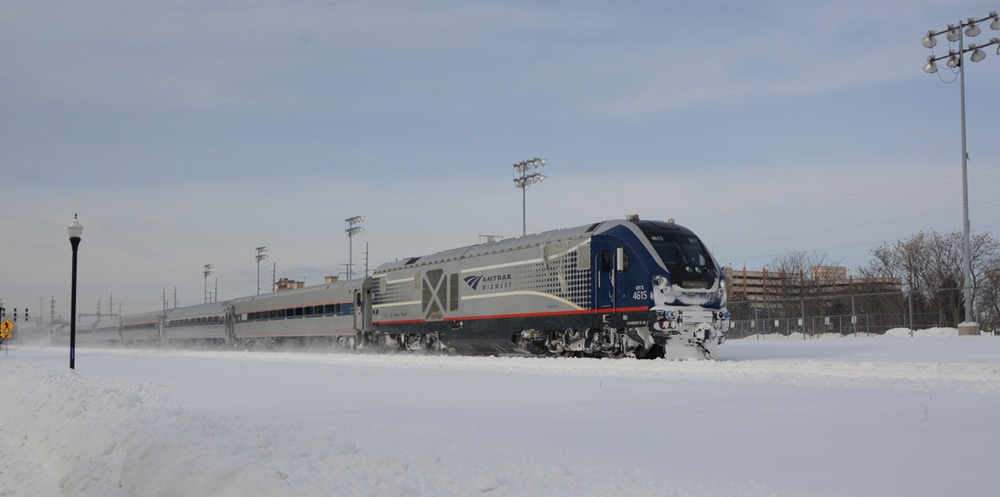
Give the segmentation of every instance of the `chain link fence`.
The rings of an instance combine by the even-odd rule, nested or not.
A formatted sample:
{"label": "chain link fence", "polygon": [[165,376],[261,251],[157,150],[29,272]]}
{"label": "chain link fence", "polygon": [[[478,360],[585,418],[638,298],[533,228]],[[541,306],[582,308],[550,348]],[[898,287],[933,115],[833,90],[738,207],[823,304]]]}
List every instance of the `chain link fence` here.
{"label": "chain link fence", "polygon": [[844,335],[873,334],[883,334],[888,330],[896,328],[923,329],[956,325],[947,317],[953,314],[953,309],[946,310],[943,306],[937,309],[929,308],[927,300],[904,292],[891,292],[848,295],[807,296],[759,301],[747,300],[731,300],[728,305],[732,326],[729,332],[731,338],[744,337],[757,334],[778,334],[787,335],[798,333],[808,336],[832,333]]}

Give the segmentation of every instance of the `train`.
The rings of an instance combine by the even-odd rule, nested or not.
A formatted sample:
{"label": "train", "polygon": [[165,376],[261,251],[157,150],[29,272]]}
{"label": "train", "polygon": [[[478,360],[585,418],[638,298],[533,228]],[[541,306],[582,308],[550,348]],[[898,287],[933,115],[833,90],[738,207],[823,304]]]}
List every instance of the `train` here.
{"label": "train", "polygon": [[714,359],[730,325],[727,307],[727,280],[721,267],[695,233],[671,220],[652,221],[629,215],[624,219],[600,222],[463,247],[383,264],[363,278],[101,320],[79,333],[76,341],[121,345],[220,344],[245,347],[272,344],[331,344],[354,350],[426,352],[478,355],[527,355],[616,358]]}

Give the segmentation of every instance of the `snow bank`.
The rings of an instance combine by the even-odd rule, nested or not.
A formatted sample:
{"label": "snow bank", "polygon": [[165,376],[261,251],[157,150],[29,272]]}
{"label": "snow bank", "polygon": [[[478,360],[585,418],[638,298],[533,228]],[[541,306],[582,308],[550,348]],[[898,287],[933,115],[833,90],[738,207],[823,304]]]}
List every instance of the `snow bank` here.
{"label": "snow bank", "polygon": [[1000,382],[1000,340],[990,337],[904,339],[880,336],[823,340],[739,340],[725,344],[716,361],[669,361],[149,350],[77,350],[77,372],[67,371],[65,348],[13,347],[9,356],[0,356],[0,496],[368,496],[697,496],[830,495],[917,497],[992,495],[1000,484],[1000,474],[988,470],[1000,438],[996,430],[982,430],[994,421]]}
{"label": "snow bank", "polygon": [[103,497],[130,496],[362,496],[381,497],[433,495],[522,495],[553,496],[605,495],[661,496],[698,494],[708,496],[757,495],[768,486],[751,483],[737,487],[700,483],[685,483],[635,470],[624,470],[600,461],[517,446],[470,446],[461,442],[468,433],[416,425],[384,425],[347,424],[333,419],[310,425],[271,418],[258,418],[183,406],[172,400],[171,389],[161,384],[81,377],[72,371],[58,372],[33,364],[0,362],[0,375],[17,388],[4,391],[4,415],[0,420],[0,444],[6,461],[0,476],[0,495]]}
{"label": "snow bank", "polygon": [[930,337],[939,338],[943,338],[958,337],[958,330],[955,328],[934,328],[915,330],[911,330],[907,328],[894,328],[885,332],[885,336],[900,337],[910,338],[912,333],[912,338],[926,338]]}

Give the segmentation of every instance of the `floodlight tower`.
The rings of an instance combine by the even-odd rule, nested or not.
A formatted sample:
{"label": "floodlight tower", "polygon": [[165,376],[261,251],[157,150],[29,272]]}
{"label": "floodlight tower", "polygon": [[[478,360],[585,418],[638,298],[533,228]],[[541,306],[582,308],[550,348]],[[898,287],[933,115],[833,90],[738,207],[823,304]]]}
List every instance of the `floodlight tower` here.
{"label": "floodlight tower", "polygon": [[[946,66],[952,69],[958,69],[960,84],[962,177],[963,187],[963,244],[964,248],[963,267],[963,296],[965,307],[965,322],[959,326],[959,335],[978,335],[978,327],[973,310],[973,298],[970,239],[970,225],[968,211],[968,184],[967,165],[968,157],[966,139],[966,120],[964,62],[964,54],[971,52],[970,61],[979,62],[985,59],[986,55],[981,49],[998,44],[997,55],[1000,55],[1000,38],[994,37],[987,42],[978,44],[971,43],[967,49],[964,45],[964,34],[974,38],[982,32],[978,24],[991,20],[990,26],[991,30],[1000,30],[1000,18],[996,11],[990,11],[988,15],[979,19],[972,17],[965,21],[961,21],[956,24],[949,24],[946,29],[939,31],[930,30],[922,40],[923,46],[933,50],[924,67],[924,71],[932,74],[938,72],[938,61],[947,59]],[[937,43],[936,37],[944,33],[948,42],[958,42],[958,50],[950,49],[946,55],[937,56],[932,52]]]}
{"label": "floodlight tower", "polygon": [[208,276],[214,274],[213,272],[214,264],[205,264],[204,267],[205,289],[205,303],[210,302],[209,294],[207,288],[207,280]]}
{"label": "floodlight tower", "polygon": [[515,171],[520,174],[513,179],[515,187],[522,190],[522,217],[523,231],[522,235],[526,235],[526,191],[530,185],[544,181],[546,179],[546,175],[536,172],[527,175],[527,170],[536,169],[545,166],[547,160],[543,158],[535,158],[516,163],[513,166]]}
{"label": "floodlight tower", "polygon": [[346,233],[349,238],[349,261],[347,273],[347,279],[351,281],[353,274],[353,236],[354,236],[364,231],[363,227],[358,225],[365,220],[364,216],[353,216],[346,219],[345,220],[348,226],[345,230]]}
{"label": "floodlight tower", "polygon": [[257,256],[256,254],[257,268],[257,293],[259,296],[260,290],[260,285],[259,281],[260,275],[260,262],[268,258],[268,254],[264,254],[270,249],[266,246],[261,246],[256,248]]}

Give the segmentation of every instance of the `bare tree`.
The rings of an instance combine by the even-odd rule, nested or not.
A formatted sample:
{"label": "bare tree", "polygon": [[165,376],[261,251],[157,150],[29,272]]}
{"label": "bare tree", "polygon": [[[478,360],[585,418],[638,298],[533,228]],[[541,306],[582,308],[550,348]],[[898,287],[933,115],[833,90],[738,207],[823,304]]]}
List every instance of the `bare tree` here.
{"label": "bare tree", "polygon": [[[918,233],[907,239],[891,244],[885,244],[871,251],[872,259],[867,266],[859,268],[859,273],[865,278],[898,278],[904,282],[904,290],[912,300],[917,312],[939,312],[945,325],[954,326],[963,320],[965,304],[962,299],[963,277],[963,235],[959,231],[942,235],[935,231]],[[1000,244],[987,233],[978,233],[969,238],[972,260],[973,309],[983,307],[982,312],[977,313],[981,321],[988,321],[995,313],[985,313],[989,309],[996,309],[996,296],[985,292],[992,291],[989,285],[993,267],[1000,263]]]}

